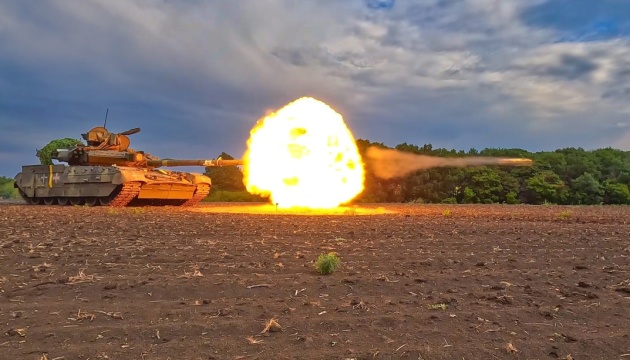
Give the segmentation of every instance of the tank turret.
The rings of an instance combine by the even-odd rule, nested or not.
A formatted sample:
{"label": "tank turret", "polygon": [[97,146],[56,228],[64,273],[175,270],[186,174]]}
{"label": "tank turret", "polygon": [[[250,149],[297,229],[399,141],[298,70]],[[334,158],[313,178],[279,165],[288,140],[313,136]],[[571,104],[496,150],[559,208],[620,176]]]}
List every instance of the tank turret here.
{"label": "tank turret", "polygon": [[72,165],[78,165],[123,166],[152,168],[161,167],[196,166],[233,166],[242,165],[242,160],[233,160],[211,159],[197,160],[161,159],[150,154],[130,148],[130,141],[127,135],[134,134],[140,132],[140,128],[131,129],[121,133],[110,133],[103,127],[96,127],[81,136],[85,139],[88,145],[78,145],[70,149],[58,149],[52,153],[52,159]]}
{"label": "tank turret", "polygon": [[130,148],[130,141],[128,136],[140,132],[140,128],[135,128],[119,133],[111,133],[104,127],[94,127],[89,132],[81,134],[87,145],[80,144],[68,149],[58,149],[52,153],[52,159],[64,164],[23,166],[22,171],[15,176],[15,186],[27,203],[53,205],[78,204],[121,206],[132,204],[171,205],[181,205],[188,206],[196,204],[209,194],[211,187],[211,178],[199,173],[170,171],[158,168],[166,167],[201,166],[206,167],[243,165],[242,160],[204,159],[199,160],[179,159],[161,159],[150,154]]}

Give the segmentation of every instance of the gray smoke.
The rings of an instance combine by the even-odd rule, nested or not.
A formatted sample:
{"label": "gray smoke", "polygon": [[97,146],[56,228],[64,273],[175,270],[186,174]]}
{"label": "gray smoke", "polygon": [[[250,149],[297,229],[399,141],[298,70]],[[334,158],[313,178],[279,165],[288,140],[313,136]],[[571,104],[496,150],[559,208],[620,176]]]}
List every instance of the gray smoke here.
{"label": "gray smoke", "polygon": [[399,177],[403,177],[411,173],[421,170],[438,167],[463,167],[492,165],[515,166],[531,166],[533,162],[529,159],[519,158],[478,157],[464,157],[450,158],[421,155],[390,149],[384,149],[376,147],[369,147],[366,153],[366,162],[371,168],[377,177],[385,179],[389,179]]}

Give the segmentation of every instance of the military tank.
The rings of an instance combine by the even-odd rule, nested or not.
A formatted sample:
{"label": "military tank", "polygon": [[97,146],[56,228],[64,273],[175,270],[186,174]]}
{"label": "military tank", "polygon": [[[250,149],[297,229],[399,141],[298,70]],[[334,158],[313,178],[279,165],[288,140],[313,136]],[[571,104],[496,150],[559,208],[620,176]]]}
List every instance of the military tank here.
{"label": "military tank", "polygon": [[140,128],[136,128],[120,133],[111,133],[104,127],[93,128],[85,134],[81,134],[87,145],[80,144],[68,149],[58,149],[52,153],[52,158],[61,164],[45,165],[27,165],[22,167],[22,171],[15,176],[15,186],[24,200],[29,204],[62,205],[101,205],[118,207],[138,205],[155,205],[191,206],[198,203],[210,193],[212,183],[210,178],[200,173],[172,171],[160,168],[165,167],[192,166],[231,166],[242,165],[242,160],[225,160],[221,159],[197,160],[162,159],[147,153],[130,148],[130,141],[128,136],[140,132]]}

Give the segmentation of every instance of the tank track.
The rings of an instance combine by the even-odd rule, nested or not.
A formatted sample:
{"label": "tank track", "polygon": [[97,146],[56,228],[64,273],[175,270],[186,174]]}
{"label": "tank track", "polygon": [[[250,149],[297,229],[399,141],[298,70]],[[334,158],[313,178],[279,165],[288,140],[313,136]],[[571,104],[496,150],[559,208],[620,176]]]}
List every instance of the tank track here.
{"label": "tank track", "polygon": [[127,182],[123,184],[123,185],[120,191],[107,205],[113,207],[123,207],[129,204],[140,192],[142,183],[138,182]]}
{"label": "tank track", "polygon": [[22,190],[19,190],[19,194],[22,199],[28,204],[33,204],[34,202],[34,200],[26,195]]}
{"label": "tank track", "polygon": [[[165,206],[165,205],[190,207],[195,205],[204,199],[210,192],[210,185],[206,184],[198,184],[192,198],[188,200],[173,200],[149,199],[136,199],[141,190],[142,182],[125,182],[121,187],[117,194],[110,198],[103,197],[101,198],[91,198],[95,201],[88,204],[91,206],[99,204],[112,207],[124,207],[129,205],[133,206],[138,205],[142,206],[144,205]],[[27,204],[36,205],[40,205],[45,202],[45,198],[30,198],[20,190],[21,196]],[[71,198],[59,198],[59,203],[57,203],[57,198],[52,198],[56,205],[65,205],[71,203]],[[87,203],[87,198],[77,198],[81,204]],[[61,199],[65,199],[62,204]]]}
{"label": "tank track", "polygon": [[187,207],[196,205],[198,203],[206,197],[210,192],[210,185],[206,184],[198,184],[195,192],[192,198],[183,203],[181,206],[185,206]]}

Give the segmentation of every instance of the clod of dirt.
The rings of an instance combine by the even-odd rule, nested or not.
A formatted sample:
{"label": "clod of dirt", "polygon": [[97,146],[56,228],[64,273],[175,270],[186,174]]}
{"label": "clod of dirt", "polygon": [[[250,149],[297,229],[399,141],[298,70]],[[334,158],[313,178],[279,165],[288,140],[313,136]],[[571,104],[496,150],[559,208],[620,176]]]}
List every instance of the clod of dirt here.
{"label": "clod of dirt", "polygon": [[18,335],[22,337],[25,337],[25,329],[9,329],[6,333],[7,335],[12,336]]}
{"label": "clod of dirt", "polygon": [[15,311],[10,314],[15,318],[19,318],[23,316],[23,312],[21,311]]}
{"label": "clod of dirt", "polygon": [[500,304],[507,305],[512,304],[512,298],[505,295],[500,295],[502,296],[490,296],[486,298],[487,300],[496,302]]}
{"label": "clod of dirt", "polygon": [[217,316],[221,316],[221,317],[230,315],[232,312],[232,310],[231,309],[227,309],[221,308],[217,310]]}
{"label": "clod of dirt", "polygon": [[570,335],[565,334],[561,334],[561,335],[565,340],[567,342],[576,342],[578,341],[577,338],[574,337]]}
{"label": "clod of dirt", "polygon": [[618,292],[622,292],[628,294],[630,294],[630,287],[617,287],[615,290]]}
{"label": "clod of dirt", "polygon": [[551,311],[547,310],[541,309],[539,313],[545,318],[551,320],[555,318],[555,316]]}
{"label": "clod of dirt", "polygon": [[584,265],[578,265],[574,266],[574,269],[577,270],[584,270],[588,269],[588,267]]}
{"label": "clod of dirt", "polygon": [[486,265],[486,263],[482,261],[480,261],[476,263],[475,266],[480,267],[485,267]]}
{"label": "clod of dirt", "polygon": [[589,283],[583,281],[579,281],[577,285],[582,288],[588,288],[593,286]]}

